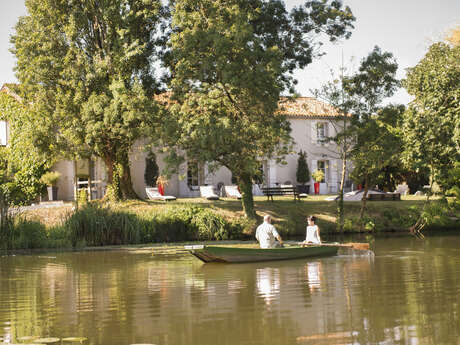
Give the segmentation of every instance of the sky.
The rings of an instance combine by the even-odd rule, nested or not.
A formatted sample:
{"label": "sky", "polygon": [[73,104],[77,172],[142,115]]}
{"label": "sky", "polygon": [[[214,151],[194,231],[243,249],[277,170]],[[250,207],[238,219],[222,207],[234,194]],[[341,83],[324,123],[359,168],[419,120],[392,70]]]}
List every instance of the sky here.
{"label": "sky", "polygon": [[[336,71],[342,65],[351,71],[355,70],[359,65],[360,60],[366,56],[376,44],[383,50],[393,53],[399,65],[398,78],[404,78],[407,68],[415,66],[425,54],[429,46],[434,42],[442,40],[448,30],[460,23],[460,0],[343,0],[344,5],[349,6],[356,18],[355,28],[350,39],[334,44],[324,44],[323,51],[326,55],[315,61],[304,69],[295,72],[294,77],[298,80],[297,91],[301,96],[311,96],[311,90],[316,89],[331,79],[331,70]],[[14,74],[15,57],[8,51],[11,47],[9,40],[19,17],[26,14],[24,0],[0,0],[0,85],[17,81]],[[388,102],[407,104],[412,98],[401,88]],[[289,8],[302,4],[303,0],[284,0]]]}

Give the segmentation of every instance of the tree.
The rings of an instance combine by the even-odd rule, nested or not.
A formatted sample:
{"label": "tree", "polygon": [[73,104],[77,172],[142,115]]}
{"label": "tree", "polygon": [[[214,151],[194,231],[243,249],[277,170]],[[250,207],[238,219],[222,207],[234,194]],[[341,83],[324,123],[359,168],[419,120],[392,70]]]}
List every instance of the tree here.
{"label": "tree", "polygon": [[145,184],[148,186],[153,186],[157,184],[156,182],[159,175],[159,168],[156,162],[156,156],[154,152],[150,151],[147,156],[145,160],[145,164],[146,164],[145,168],[144,177]]}
{"label": "tree", "polygon": [[361,221],[364,215],[366,200],[366,195],[369,187],[383,183],[387,177],[386,174],[389,168],[401,165],[400,154],[401,154],[402,140],[399,134],[399,127],[401,118],[405,108],[403,105],[388,105],[378,111],[364,122],[356,127],[357,141],[351,154],[354,166],[352,174],[355,181],[364,181],[364,195],[362,201],[362,206],[360,216]]}
{"label": "tree", "polygon": [[304,184],[310,181],[310,172],[308,167],[307,160],[306,161],[307,156],[306,152],[301,150],[298,155],[298,159],[296,177],[297,181],[303,185]]}
{"label": "tree", "polygon": [[399,84],[395,77],[398,66],[391,53],[383,52],[377,46],[362,60],[358,72],[348,75],[344,75],[344,68],[342,67],[342,75],[333,81],[326,84],[321,89],[316,91],[316,96],[326,100],[336,109],[341,121],[332,121],[337,134],[327,139],[336,144],[338,155],[342,162],[341,180],[337,210],[337,229],[342,232],[344,223],[344,210],[343,201],[344,185],[348,159],[352,159],[354,163],[354,177],[362,177],[365,182],[361,217],[364,213],[367,193],[371,175],[371,169],[376,168],[372,160],[376,158],[366,153],[371,150],[376,138],[373,131],[379,128],[376,115],[382,108],[382,101],[394,93]]}
{"label": "tree", "polygon": [[[392,96],[401,83],[395,78],[398,66],[392,54],[388,52],[382,52],[380,48],[375,46],[371,53],[365,58],[361,62],[358,72],[351,76],[344,79],[344,88],[346,93],[350,95],[351,99],[351,107],[355,121],[353,130],[356,136],[356,141],[353,147],[353,152],[352,157],[357,163],[354,169],[356,169],[355,176],[360,176],[364,182],[364,190],[360,218],[362,220],[366,206],[367,193],[369,188],[373,183],[375,174],[386,164],[378,155],[385,153],[395,153],[391,150],[385,151],[386,140],[389,143],[387,149],[391,146],[390,141],[394,137],[388,136],[385,140],[381,141],[380,134],[377,128],[385,127],[385,122],[379,119],[379,112],[382,119],[382,101],[386,98]],[[396,114],[390,111],[386,113],[390,115]]]}
{"label": "tree", "polygon": [[449,171],[460,158],[460,73],[460,45],[453,46],[445,43],[436,43],[431,46],[423,59],[414,67],[409,69],[404,85],[407,90],[414,98],[404,115],[403,125],[404,151],[403,158],[405,163],[417,170],[429,169],[431,183],[437,182],[444,192],[449,188]]}
{"label": "tree", "polygon": [[339,232],[343,231],[344,223],[344,196],[345,180],[348,170],[348,164],[349,156],[353,147],[355,137],[351,123],[353,118],[351,112],[352,105],[351,98],[344,90],[344,74],[345,70],[342,66],[341,71],[341,76],[332,80],[324,85],[319,89],[313,91],[315,97],[325,100],[337,113],[337,120],[330,122],[334,129],[335,135],[324,139],[325,141],[333,142],[335,149],[332,154],[337,154],[337,158],[341,160],[342,164],[341,169],[341,175],[338,200],[337,205],[337,229]]}
{"label": "tree", "polygon": [[43,118],[41,129],[49,135],[36,143],[41,149],[73,158],[95,156],[101,157],[106,164],[109,188],[115,189],[112,195],[125,198],[135,196],[131,182],[128,154],[135,140],[142,136],[146,127],[155,127],[157,110],[152,98],[156,85],[153,70],[153,62],[157,56],[156,51],[160,43],[156,36],[163,14],[161,0],[119,0],[115,1],[73,0],[26,0],[28,15],[20,18],[11,40],[14,46],[13,51],[17,59],[16,75],[20,82],[25,102],[37,118]]}
{"label": "tree", "polygon": [[211,166],[225,166],[232,172],[242,192],[243,209],[248,217],[255,217],[252,193],[252,177],[257,174],[262,161],[266,159],[282,160],[283,156],[291,150],[289,121],[277,111],[280,93],[286,90],[292,91],[294,83],[291,74],[296,68],[302,68],[309,64],[316,55],[315,50],[319,44],[317,37],[322,31],[332,40],[350,36],[351,23],[354,19],[349,8],[342,9],[338,1],[310,1],[288,13],[282,1],[241,0],[206,0],[198,2],[191,0],[179,0],[174,3],[170,44],[169,64],[172,76],[171,85],[174,103],[170,108],[172,120],[164,131],[171,146],[185,151],[188,159],[203,162],[209,162]]}

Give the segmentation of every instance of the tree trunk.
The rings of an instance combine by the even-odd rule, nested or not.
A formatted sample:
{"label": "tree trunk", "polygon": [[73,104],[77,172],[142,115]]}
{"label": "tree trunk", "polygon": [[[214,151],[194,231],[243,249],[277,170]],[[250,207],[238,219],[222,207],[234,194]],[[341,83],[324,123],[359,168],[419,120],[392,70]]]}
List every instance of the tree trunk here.
{"label": "tree trunk", "polygon": [[103,158],[104,162],[106,166],[107,172],[107,185],[105,194],[104,199],[115,202],[122,199],[122,195],[120,187],[120,181],[118,165],[115,161],[113,157],[108,155]]}
{"label": "tree trunk", "polygon": [[361,229],[362,231],[364,227],[363,220],[364,214],[366,206],[368,190],[368,180],[367,176],[365,177],[364,190],[362,200],[362,202],[359,219],[361,225]]}
{"label": "tree trunk", "polygon": [[130,169],[129,157],[127,153],[123,155],[122,161],[120,164],[120,186],[123,199],[139,199],[139,197],[133,188],[131,176]]}
{"label": "tree trunk", "polygon": [[247,218],[251,218],[252,219],[256,218],[254,207],[254,201],[252,191],[252,179],[250,174],[245,173],[238,177],[238,183],[242,196],[242,203],[243,209]]}
{"label": "tree trunk", "polygon": [[344,228],[344,200],[343,202],[344,190],[345,177],[346,169],[346,160],[347,158],[345,153],[342,160],[342,171],[340,187],[338,204],[337,207],[337,229],[339,232],[343,232]]}

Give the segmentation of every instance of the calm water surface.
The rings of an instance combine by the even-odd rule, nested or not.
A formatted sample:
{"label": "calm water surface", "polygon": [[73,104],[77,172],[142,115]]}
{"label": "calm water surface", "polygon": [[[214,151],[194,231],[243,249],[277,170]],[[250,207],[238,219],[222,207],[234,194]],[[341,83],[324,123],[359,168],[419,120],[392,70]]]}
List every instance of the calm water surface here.
{"label": "calm water surface", "polygon": [[158,259],[150,253],[110,252],[73,253],[0,257],[0,341],[14,343],[19,337],[34,335],[45,337],[83,336],[88,338],[87,344],[120,345],[143,343],[162,345],[189,344],[405,344],[460,344],[460,236],[440,236],[421,241],[409,237],[378,239],[374,243],[375,258],[343,256],[252,264],[204,264],[192,257]]}

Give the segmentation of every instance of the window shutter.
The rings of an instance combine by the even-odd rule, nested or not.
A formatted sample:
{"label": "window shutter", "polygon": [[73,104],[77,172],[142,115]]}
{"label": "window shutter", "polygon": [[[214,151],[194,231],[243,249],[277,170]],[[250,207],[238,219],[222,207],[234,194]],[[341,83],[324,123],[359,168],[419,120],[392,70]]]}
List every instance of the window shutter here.
{"label": "window shutter", "polygon": [[[311,173],[312,173],[317,170],[318,170],[317,161],[318,160],[312,160],[312,166],[311,164],[312,169]],[[314,178],[310,178],[313,180],[313,184],[315,181],[312,179]]]}
{"label": "window shutter", "polygon": [[[329,136],[329,124],[328,122],[324,122],[324,128],[325,138],[328,138]],[[325,141],[327,142],[324,144],[329,145],[329,141]]]}
{"label": "window shutter", "polygon": [[317,144],[317,122],[315,121],[311,121],[311,143],[315,145]]}

